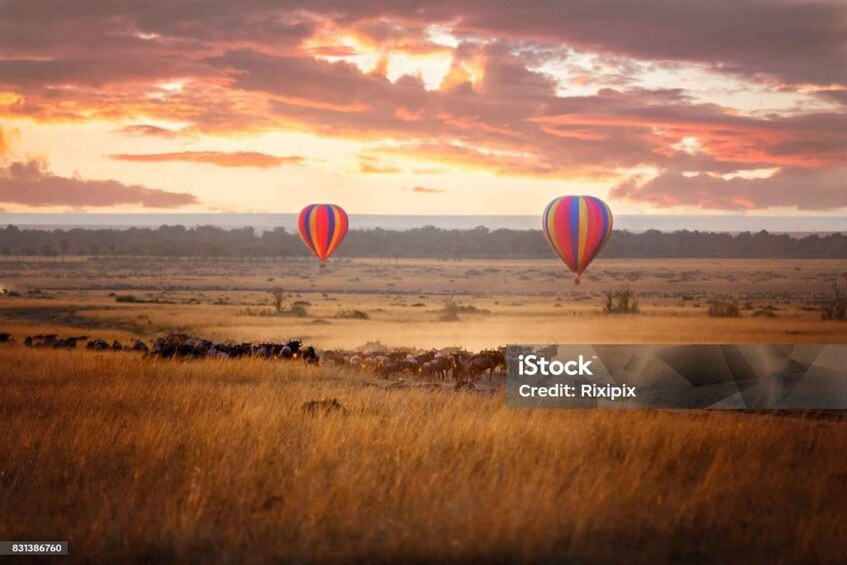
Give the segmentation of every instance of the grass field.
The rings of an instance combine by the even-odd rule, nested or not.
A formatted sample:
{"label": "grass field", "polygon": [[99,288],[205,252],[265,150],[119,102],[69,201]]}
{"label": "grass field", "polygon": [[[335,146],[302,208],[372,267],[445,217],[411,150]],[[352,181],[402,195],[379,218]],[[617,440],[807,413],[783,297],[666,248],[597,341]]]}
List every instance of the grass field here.
{"label": "grass field", "polygon": [[[592,562],[711,562],[839,561],[847,544],[847,422],[718,413],[525,411],[506,408],[500,394],[386,387],[377,381],[366,387],[361,376],[270,361],[154,361],[118,353],[41,351],[12,347],[2,350],[3,393],[0,399],[1,538],[8,539],[69,539],[72,556],[112,562],[140,561],[245,562],[276,560],[300,562],[493,559]],[[307,400],[337,398],[344,410],[311,414],[301,408]]]}
{"label": "grass field", "polygon": [[[388,382],[364,372],[257,359],[184,361],[150,359],[134,353],[24,348],[22,337],[38,333],[146,340],[176,330],[221,340],[303,339],[319,348],[355,348],[374,341],[393,346],[482,348],[510,343],[847,342],[847,324],[822,321],[814,306],[847,269],[843,261],[598,262],[594,274],[577,287],[551,262],[339,261],[323,272],[306,263],[68,258],[65,262],[0,260],[0,286],[12,292],[0,298],[0,329],[19,340],[0,348],[0,539],[68,539],[74,560],[109,562],[372,562],[376,561],[727,562],[840,562],[847,543],[847,423],[840,413],[826,419],[726,412],[520,410],[506,407],[502,392],[437,389],[411,379]],[[602,291],[625,287],[637,293],[642,314],[610,317],[601,312]],[[705,311],[709,300],[728,297],[742,304],[741,318],[710,318]],[[304,302],[304,317],[276,313],[268,291],[285,289],[285,308]],[[443,304],[450,296],[466,307],[453,322],[440,321]],[[307,412],[304,402],[337,399],[342,409]],[[364,311],[370,319],[341,319],[339,311]]]}
{"label": "grass field", "polygon": [[[221,340],[248,340],[302,338],[320,348],[355,348],[374,341],[396,347],[462,347],[477,349],[513,343],[663,343],[844,342],[847,338],[844,324],[821,321],[817,303],[831,295],[831,283],[847,274],[847,262],[830,260],[791,261],[787,260],[598,260],[579,287],[555,261],[461,261],[407,260],[403,261],[351,260],[335,262],[322,271],[313,262],[279,262],[268,260],[191,260],[118,257],[109,259],[0,260],[0,286],[22,295],[16,298],[0,295],[0,331],[25,331],[29,328],[150,338],[175,329]],[[642,314],[637,317],[602,315],[602,292],[628,288],[637,294]],[[706,312],[709,299],[733,297],[745,308],[738,319],[710,319]],[[269,293],[278,287],[284,291],[286,308],[299,301],[304,304],[305,317],[276,316]],[[452,297],[470,311],[451,323],[440,322],[444,301]],[[339,319],[340,312],[362,310],[370,319]],[[760,309],[767,309],[773,317],[753,317]],[[127,297],[137,302],[116,302]]]}

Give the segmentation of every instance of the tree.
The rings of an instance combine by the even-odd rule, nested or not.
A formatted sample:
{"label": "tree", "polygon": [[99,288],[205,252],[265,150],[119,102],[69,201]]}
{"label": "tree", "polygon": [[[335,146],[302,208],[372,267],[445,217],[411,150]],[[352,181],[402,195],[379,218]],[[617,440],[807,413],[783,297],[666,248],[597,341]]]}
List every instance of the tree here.
{"label": "tree", "polygon": [[276,288],[271,291],[274,306],[278,314],[281,314],[283,310],[283,304],[285,297],[284,291],[280,288]]}

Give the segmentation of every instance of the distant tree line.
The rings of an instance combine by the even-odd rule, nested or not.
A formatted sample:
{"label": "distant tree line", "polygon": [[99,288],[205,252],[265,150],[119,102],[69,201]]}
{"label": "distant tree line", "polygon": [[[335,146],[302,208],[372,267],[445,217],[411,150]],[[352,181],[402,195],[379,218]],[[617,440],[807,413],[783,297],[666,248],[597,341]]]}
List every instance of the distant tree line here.
{"label": "distant tree line", "polygon": [[[9,226],[0,230],[0,255],[59,257],[69,255],[109,256],[114,255],[178,257],[304,257],[309,255],[297,234],[281,228],[260,233],[251,228],[228,230],[210,226],[187,228],[180,226],[163,226],[159,228],[40,230]],[[731,234],[690,231],[663,232],[651,230],[642,234],[616,230],[602,255],[608,258],[847,258],[847,236],[839,234],[811,235],[800,238],[766,232]],[[482,227],[470,230],[449,230],[432,227],[403,231],[376,229],[350,231],[334,257],[429,258],[457,259],[462,258],[550,258],[551,252],[540,230],[492,230]]]}

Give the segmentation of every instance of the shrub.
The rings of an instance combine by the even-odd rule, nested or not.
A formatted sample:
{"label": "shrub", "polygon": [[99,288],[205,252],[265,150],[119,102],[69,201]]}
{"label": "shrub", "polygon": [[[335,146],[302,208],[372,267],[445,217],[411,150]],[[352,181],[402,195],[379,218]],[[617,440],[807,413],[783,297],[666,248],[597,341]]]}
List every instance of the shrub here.
{"label": "shrub", "polygon": [[440,313],[439,320],[446,322],[459,321],[459,315],[460,307],[453,297],[449,297],[443,301],[444,306]]}
{"label": "shrub", "polygon": [[776,318],[777,316],[775,312],[770,309],[759,309],[752,314],[752,317],[757,318],[762,318],[760,317],[769,318]]}
{"label": "shrub", "polygon": [[636,314],[640,313],[639,305],[634,292],[629,289],[625,289],[617,291],[608,291],[604,292],[603,310],[605,314]]}
{"label": "shrub", "polygon": [[731,300],[714,300],[709,303],[708,314],[711,317],[734,318],[740,317],[741,310],[737,301],[733,299]]}
{"label": "shrub", "polygon": [[282,315],[288,316],[299,317],[308,317],[308,312],[305,306],[301,304],[294,303],[286,310],[282,312]]}
{"label": "shrub", "polygon": [[833,290],[833,298],[821,305],[821,315],[823,320],[832,320],[843,321],[847,320],[847,299],[841,293],[837,280],[832,286]]}
{"label": "shrub", "polygon": [[274,310],[262,308],[261,309],[247,308],[238,311],[237,315],[244,316],[259,317],[274,316],[278,314]]}
{"label": "shrub", "polygon": [[369,320],[370,318],[369,314],[363,311],[359,310],[351,309],[353,310],[343,310],[338,312],[335,317],[341,319],[350,319]]}

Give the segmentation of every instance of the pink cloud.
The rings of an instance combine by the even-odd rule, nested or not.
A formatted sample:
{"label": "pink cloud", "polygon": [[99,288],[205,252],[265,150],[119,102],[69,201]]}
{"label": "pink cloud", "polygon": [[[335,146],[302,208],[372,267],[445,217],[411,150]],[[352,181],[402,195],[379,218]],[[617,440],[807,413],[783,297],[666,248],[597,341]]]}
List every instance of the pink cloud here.
{"label": "pink cloud", "polygon": [[0,203],[19,204],[35,207],[60,206],[83,207],[108,207],[120,205],[136,205],[147,208],[168,208],[179,207],[198,203],[197,198],[190,194],[148,188],[137,185],[129,185],[113,180],[90,180],[58,176],[48,170],[45,162],[40,160],[32,160],[24,162],[16,162],[0,167]]}
{"label": "pink cloud", "polygon": [[847,207],[847,168],[824,169],[787,168],[775,173],[771,178],[749,178],[734,177],[730,179],[704,174],[689,176],[674,172],[667,172],[643,184],[633,180],[618,184],[610,193],[611,197],[649,204],[662,208],[688,206],[711,210],[748,210],[781,207],[795,208],[801,210],[829,210]]}
{"label": "pink cloud", "polygon": [[[710,2],[696,4],[664,1],[586,0],[528,3],[515,18],[513,10],[497,3],[419,2],[415,9],[387,0],[351,3],[334,0],[240,3],[207,1],[201,11],[189,0],[101,3],[95,11],[70,1],[46,10],[30,0],[0,1],[0,93],[13,92],[15,97],[0,98],[0,115],[54,121],[118,120],[122,123],[163,120],[187,123],[183,133],[141,123],[121,129],[125,135],[173,138],[184,133],[229,135],[289,129],[333,137],[386,141],[374,154],[391,154],[505,175],[569,179],[620,180],[622,170],[651,166],[662,173],[647,185],[619,184],[612,194],[665,206],[768,207],[790,199],[779,183],[806,170],[818,192],[794,191],[794,206],[837,206],[826,172],[847,161],[847,112],[836,105],[847,101],[847,56],[843,26],[847,8],[838,2]],[[634,61],[661,64],[691,64],[790,92],[812,91],[836,110],[798,110],[780,115],[743,115],[718,105],[699,103],[679,83],[667,88],[636,88],[630,72]],[[605,88],[584,96],[561,96],[555,79],[537,69],[550,61],[572,66],[572,48],[590,53],[614,78],[615,89]],[[252,152],[234,153],[180,151],[114,157],[133,162],[188,161],[231,167],[273,167],[297,160]],[[393,82],[385,76],[390,51],[412,56],[435,54],[454,57],[441,90],[428,90],[419,76],[405,76]],[[379,54],[376,72],[363,72],[353,64],[316,58],[356,55],[349,41]],[[761,168],[783,168],[771,179],[716,181],[714,175]],[[456,47],[435,44],[427,33],[434,23],[452,32]],[[377,161],[359,163],[362,173],[395,172]],[[590,86],[592,75],[574,67],[572,83]],[[696,138],[696,151],[679,150],[682,138]],[[714,199],[691,196],[708,189],[716,190]],[[168,81],[181,81],[182,89],[161,88]],[[767,197],[767,185],[782,197]],[[678,177],[682,171],[701,173],[692,177]]]}

